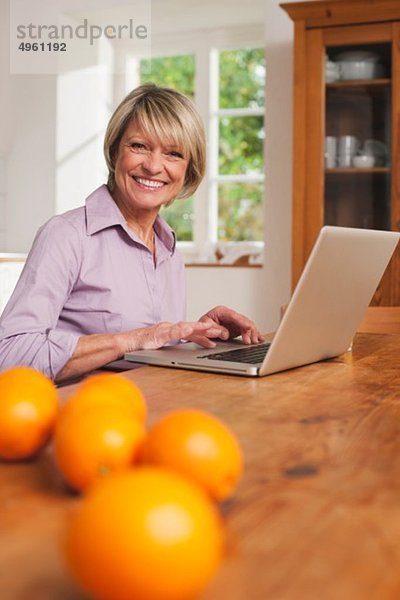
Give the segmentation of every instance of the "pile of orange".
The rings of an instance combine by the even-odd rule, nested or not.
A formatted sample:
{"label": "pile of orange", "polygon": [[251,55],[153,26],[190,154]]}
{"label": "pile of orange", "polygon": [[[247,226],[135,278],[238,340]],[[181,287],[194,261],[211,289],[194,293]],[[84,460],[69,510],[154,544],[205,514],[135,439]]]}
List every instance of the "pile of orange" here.
{"label": "pile of orange", "polygon": [[69,486],[85,494],[67,526],[64,548],[68,563],[76,579],[91,596],[99,600],[187,600],[196,596],[208,582],[222,558],[224,541],[222,521],[215,502],[224,500],[233,494],[243,470],[242,452],[234,435],[220,420],[202,411],[189,409],[169,412],[148,429],[145,423],[147,412],[145,399],[140,389],[124,376],[112,374],[94,375],[84,380],[62,408],[58,409],[57,390],[50,380],[32,369],[20,367],[0,374],[0,458],[21,459],[35,456],[52,436],[55,462]]}

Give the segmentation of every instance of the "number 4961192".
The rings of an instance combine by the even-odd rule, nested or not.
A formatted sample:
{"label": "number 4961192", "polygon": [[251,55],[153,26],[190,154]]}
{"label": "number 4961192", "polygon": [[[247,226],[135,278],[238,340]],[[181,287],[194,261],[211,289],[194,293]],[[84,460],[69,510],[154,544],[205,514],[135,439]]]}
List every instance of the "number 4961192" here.
{"label": "number 4961192", "polygon": [[40,43],[36,42],[30,43],[32,42],[21,42],[18,48],[21,51],[35,51],[33,52],[42,51],[66,51],[66,43],[64,42],[58,43],[60,42],[42,42]]}

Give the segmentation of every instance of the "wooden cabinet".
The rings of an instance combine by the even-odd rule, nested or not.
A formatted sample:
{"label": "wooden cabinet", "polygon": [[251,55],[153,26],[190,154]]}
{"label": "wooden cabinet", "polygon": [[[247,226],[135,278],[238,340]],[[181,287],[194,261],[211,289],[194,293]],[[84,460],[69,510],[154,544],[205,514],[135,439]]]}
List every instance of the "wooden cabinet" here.
{"label": "wooden cabinet", "polygon": [[[310,2],[286,3],[281,5],[294,22],[294,127],[293,170],[293,285],[296,284],[320,228],[325,224],[400,231],[400,0],[343,0],[325,1],[315,0]],[[398,247],[375,295],[372,304],[383,305],[400,305],[400,247]]]}

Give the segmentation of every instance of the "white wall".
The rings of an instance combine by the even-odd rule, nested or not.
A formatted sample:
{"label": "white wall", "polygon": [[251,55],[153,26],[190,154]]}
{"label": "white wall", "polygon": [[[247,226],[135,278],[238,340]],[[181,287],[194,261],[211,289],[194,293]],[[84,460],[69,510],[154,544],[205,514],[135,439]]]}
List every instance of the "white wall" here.
{"label": "white wall", "polygon": [[6,210],[7,233],[6,238],[7,244],[6,251],[15,252],[23,252],[27,250],[38,227],[54,213],[55,199],[55,182],[56,164],[55,141],[56,105],[56,78],[51,75],[12,75],[12,102],[11,117],[14,127],[8,155],[6,175],[7,181]]}
{"label": "white wall", "polygon": [[220,304],[228,305],[238,311],[248,315],[256,320],[265,331],[265,326],[262,326],[261,314],[257,312],[260,290],[264,275],[264,269],[258,268],[212,267],[187,267],[186,271],[187,289],[187,315],[189,320],[195,320],[214,306]]}
{"label": "white wall", "polygon": [[27,252],[38,228],[53,215],[82,204],[86,196],[97,186],[104,182],[106,170],[102,154],[104,127],[113,109],[112,72],[112,56],[106,40],[99,49],[104,65],[87,65],[81,70],[58,75],[21,75],[9,74],[9,13],[7,0],[0,1],[0,252]]}
{"label": "white wall", "polygon": [[279,307],[290,299],[291,287],[292,168],[292,130],[293,96],[293,23],[279,5],[280,0],[265,0],[266,13],[265,18],[265,46],[267,70],[266,101],[266,139],[265,154],[266,176],[265,231],[266,248],[265,253],[265,272],[264,293],[268,318],[267,329],[274,328],[279,320]]}
{"label": "white wall", "polygon": [[7,245],[6,240],[7,231],[6,210],[6,159],[9,149],[11,135],[10,102],[10,95],[11,77],[9,73],[9,49],[8,45],[9,41],[8,36],[9,8],[8,2],[4,0],[0,0],[0,251],[6,249]]}
{"label": "white wall", "polygon": [[0,156],[4,162],[4,174],[2,178],[0,198],[0,236],[0,251],[23,252],[29,247],[34,233],[41,223],[52,213],[54,205],[55,148],[54,143],[55,113],[55,77],[42,75],[27,76],[10,74],[9,65],[9,3],[5,0],[0,0],[0,142]]}
{"label": "white wall", "polygon": [[55,212],[60,213],[82,205],[86,197],[97,187],[107,180],[107,170],[103,156],[104,125],[111,115],[113,103],[112,70],[105,65],[94,65],[60,75],[57,80],[56,159],[56,179]]}

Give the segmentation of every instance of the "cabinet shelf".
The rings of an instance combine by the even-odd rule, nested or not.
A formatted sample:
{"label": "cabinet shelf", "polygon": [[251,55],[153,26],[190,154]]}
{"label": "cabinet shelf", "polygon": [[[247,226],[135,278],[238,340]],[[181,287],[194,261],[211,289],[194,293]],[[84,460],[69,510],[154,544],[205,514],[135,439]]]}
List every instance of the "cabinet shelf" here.
{"label": "cabinet shelf", "polygon": [[353,174],[385,174],[390,173],[390,167],[375,167],[367,168],[345,167],[347,168],[341,167],[331,168],[325,169],[326,174],[344,174],[348,175]]}
{"label": "cabinet shelf", "polygon": [[371,89],[378,88],[387,87],[391,85],[391,78],[378,78],[376,79],[348,80],[340,80],[333,82],[326,83],[327,89],[332,89],[365,88]]}

